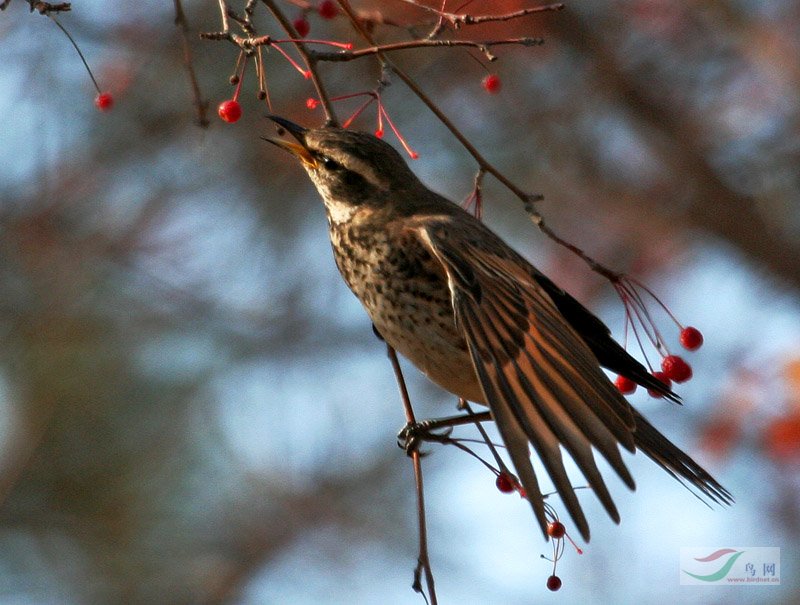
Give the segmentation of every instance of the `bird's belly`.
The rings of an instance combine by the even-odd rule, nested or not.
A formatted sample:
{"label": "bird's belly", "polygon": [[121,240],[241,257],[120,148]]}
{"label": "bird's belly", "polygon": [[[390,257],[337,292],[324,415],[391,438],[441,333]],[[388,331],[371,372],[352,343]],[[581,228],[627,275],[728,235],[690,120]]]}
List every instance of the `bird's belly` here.
{"label": "bird's belly", "polygon": [[458,396],[474,402],[484,402],[484,396],[475,374],[465,341],[456,327],[449,288],[443,271],[440,266],[419,243],[410,238],[401,238],[390,243],[386,237],[372,233],[367,245],[362,243],[364,237],[352,230],[342,232],[332,229],[331,237],[337,265],[346,283],[363,304],[375,327],[388,344],[409,360],[435,383]]}
{"label": "bird's belly", "polygon": [[473,402],[484,402],[484,396],[475,374],[465,341],[457,332],[451,312],[443,317],[420,310],[420,303],[411,303],[411,312],[408,307],[398,309],[393,305],[379,305],[367,310],[376,328],[386,342],[428,376],[432,381],[451,393]]}

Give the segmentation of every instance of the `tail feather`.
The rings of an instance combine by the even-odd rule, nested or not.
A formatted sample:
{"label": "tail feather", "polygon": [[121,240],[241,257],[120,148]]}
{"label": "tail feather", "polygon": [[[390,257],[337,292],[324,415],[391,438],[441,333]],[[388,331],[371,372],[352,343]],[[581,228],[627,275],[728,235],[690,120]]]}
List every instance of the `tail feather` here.
{"label": "tail feather", "polygon": [[687,454],[681,450],[654,427],[641,413],[634,409],[636,428],[634,435],[636,447],[648,456],[662,468],[691,491],[695,488],[712,501],[720,504],[729,505],[734,502],[733,496],[704,469]]}

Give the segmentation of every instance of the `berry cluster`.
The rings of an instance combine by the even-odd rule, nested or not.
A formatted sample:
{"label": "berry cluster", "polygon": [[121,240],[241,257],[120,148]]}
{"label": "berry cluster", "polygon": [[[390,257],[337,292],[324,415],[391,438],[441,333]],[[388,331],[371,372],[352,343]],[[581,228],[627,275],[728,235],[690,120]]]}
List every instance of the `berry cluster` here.
{"label": "berry cluster", "polygon": [[[660,331],[656,326],[645,303],[645,294],[657,303],[679,328],[679,342],[686,351],[695,351],[702,346],[704,339],[701,331],[692,326],[683,326],[666,306],[644,285],[628,277],[618,275],[613,277],[612,282],[625,307],[625,340],[626,344],[629,327],[646,360],[641,332],[646,340],[650,342],[662,358],[659,372],[651,370],[652,376],[660,381],[669,390],[673,383],[682,383],[691,379],[693,375],[692,367],[680,356],[671,354]],[[614,382],[621,394],[628,395],[634,393],[638,384],[627,376],[619,375]],[[664,390],[651,388],[647,392],[654,398],[664,397]]]}
{"label": "berry cluster", "polygon": [[[653,372],[652,375],[664,384],[667,388],[671,388],[672,383],[682,383],[692,379],[693,371],[691,367],[682,357],[672,354],[663,355],[661,363],[661,370]],[[697,350],[703,343],[703,335],[697,328],[689,326],[681,329],[679,339],[682,346],[689,351]],[[628,395],[634,393],[638,384],[626,376],[618,375],[615,381],[616,388],[623,394]],[[663,398],[663,393],[653,389],[648,389],[649,396],[656,398]]]}
{"label": "berry cluster", "polygon": [[[247,61],[249,55],[243,51],[239,53],[233,75],[228,79],[232,85],[236,85],[236,89],[232,98],[224,101],[218,107],[218,115],[224,122],[235,123],[241,118],[243,112],[238,100],[240,94]],[[312,75],[311,71],[302,67],[287,51],[282,48],[282,44],[299,42],[299,39],[290,38],[288,39],[269,39],[269,46],[274,49],[297,71],[306,79],[310,79]],[[257,96],[259,100],[266,100],[271,111],[271,103],[266,83],[266,76],[261,46],[257,46],[256,50],[253,54],[255,58],[256,72],[259,87]],[[303,42],[326,45],[346,50],[352,49],[352,44],[325,40],[313,40],[307,39]],[[302,16],[292,23],[302,39],[308,34],[309,28],[307,20]]]}
{"label": "berry cluster", "polygon": [[[387,111],[382,101],[381,97],[380,88],[375,90],[353,93],[332,98],[331,101],[336,102],[355,98],[368,97],[343,123],[342,127],[347,128],[360,116],[363,111],[372,104],[376,102],[377,108],[377,125],[373,135],[379,138],[384,137],[384,120],[386,121],[408,155],[413,159],[418,159],[419,155],[408,143],[394,123]],[[306,101],[306,107],[310,110],[316,109],[320,104],[319,100],[309,97]]]}
{"label": "berry cluster", "polygon": [[[338,5],[332,0],[324,0],[317,6],[316,11],[321,18],[328,20],[336,18],[339,13]],[[306,16],[306,11],[305,11],[292,21],[292,25],[301,38],[305,38],[310,32],[311,26]]]}
{"label": "berry cluster", "polygon": [[[547,578],[546,585],[550,591],[558,591],[562,585],[562,580],[556,573],[557,564],[563,555],[566,539],[570,542],[578,554],[583,554],[583,550],[577,546],[567,532],[566,527],[559,519],[555,509],[545,502],[546,513],[551,520],[548,524],[546,530],[549,537],[553,539],[553,554],[552,558],[542,555],[543,558],[553,563],[553,573]],[[497,472],[496,485],[497,489],[503,493],[518,492],[524,498],[525,492],[516,477],[507,470]]]}

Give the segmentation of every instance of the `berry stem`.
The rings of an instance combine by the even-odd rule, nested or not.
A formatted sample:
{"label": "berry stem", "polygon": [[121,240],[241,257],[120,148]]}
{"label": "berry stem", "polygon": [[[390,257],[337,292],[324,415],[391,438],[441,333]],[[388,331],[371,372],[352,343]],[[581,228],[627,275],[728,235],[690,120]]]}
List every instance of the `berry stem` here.
{"label": "berry stem", "polygon": [[331,98],[331,102],[335,102],[363,96],[368,96],[375,97],[377,93],[370,91],[364,92],[359,92],[342,95]]}
{"label": "berry stem", "polygon": [[101,94],[101,90],[82,52],[73,38],[67,30],[63,27],[55,16],[50,13],[46,14],[66,36],[76,50],[88,73],[98,94]]}
{"label": "berry stem", "polygon": [[236,64],[235,62],[234,72],[231,78],[231,83],[238,83],[240,76],[240,68],[242,59],[245,55],[244,52],[240,52],[237,57]]}
{"label": "berry stem", "polygon": [[629,279],[634,285],[643,289],[668,315],[672,320],[679,328],[683,327],[675,316],[665,304],[644,284],[635,279],[629,278]]}
{"label": "berry stem", "polygon": [[377,123],[376,136],[382,139],[384,130],[383,125],[383,118],[382,113],[380,110],[381,102],[379,98],[378,99],[379,106],[379,110],[377,113]]}
{"label": "berry stem", "polygon": [[304,69],[285,51],[278,45],[272,45],[272,47],[279,51],[290,64],[307,79],[310,77],[310,71]]}
{"label": "berry stem", "polygon": [[366,101],[360,106],[356,110],[342,125],[342,128],[348,128],[352,123],[369,105],[375,101],[375,96]]}
{"label": "berry stem", "polygon": [[[507,468],[494,445],[480,421],[476,419],[474,420],[474,424],[491,453],[494,458],[497,465],[502,471],[510,474],[513,476]],[[467,411],[471,415],[475,415],[467,400],[463,398],[459,400],[459,406]]]}
{"label": "berry stem", "polygon": [[243,53],[240,54],[243,55],[242,66],[241,71],[234,94],[232,98],[233,100],[238,102],[239,97],[243,81],[244,76],[246,71],[247,57],[248,56]]}
{"label": "berry stem", "polygon": [[271,99],[270,97],[266,79],[266,70],[264,66],[262,51],[262,47],[259,46],[257,50],[256,65],[259,83],[259,93],[263,93],[270,111],[272,111]]}
{"label": "berry stem", "polygon": [[419,154],[413,150],[399,132],[388,114],[381,103],[379,101],[379,110],[383,115],[392,130],[397,137],[403,147],[412,159],[418,159]]}

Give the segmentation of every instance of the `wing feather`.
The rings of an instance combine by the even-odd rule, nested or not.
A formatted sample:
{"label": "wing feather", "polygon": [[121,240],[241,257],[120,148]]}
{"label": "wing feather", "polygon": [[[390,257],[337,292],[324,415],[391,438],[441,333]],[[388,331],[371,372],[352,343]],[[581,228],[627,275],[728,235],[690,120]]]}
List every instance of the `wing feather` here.
{"label": "wing feather", "polygon": [[[506,354],[499,358],[491,354],[498,351],[485,329],[491,329],[491,324],[476,316],[474,310],[466,306],[457,316],[473,338],[467,340],[477,346],[471,346],[472,357],[481,361],[477,363],[479,380],[483,374],[495,390],[495,399],[489,399],[498,429],[504,441],[509,438],[516,439],[520,433],[526,436],[525,459],[529,457],[527,442],[531,443],[535,449],[576,525],[584,536],[588,535],[588,523],[578,501],[564,466],[558,437],[544,420],[536,407],[524,404],[526,398],[520,399],[519,390],[519,375],[513,371],[513,364]],[[544,514],[543,495],[537,489],[538,485],[532,467],[523,472],[512,454],[512,459],[541,526],[546,535],[547,520]],[[491,356],[496,360],[492,364]]]}
{"label": "wing feather", "polygon": [[533,268],[479,223],[454,226],[448,216],[422,218],[415,226],[415,233],[441,265],[447,276],[456,323],[467,344],[473,366],[488,404],[541,528],[546,535],[547,521],[543,497],[529,457],[529,442],[535,449],[583,539],[589,541],[589,526],[565,468],[561,448],[568,452],[613,520],[619,523],[619,514],[595,461],[593,449],[598,451],[632,490],[636,486],[620,454],[619,445],[631,451],[641,449],[671,475],[694,486],[713,501],[731,503],[731,495],[696,463],[647,422],[616,389],[601,369],[594,351],[562,313]]}

